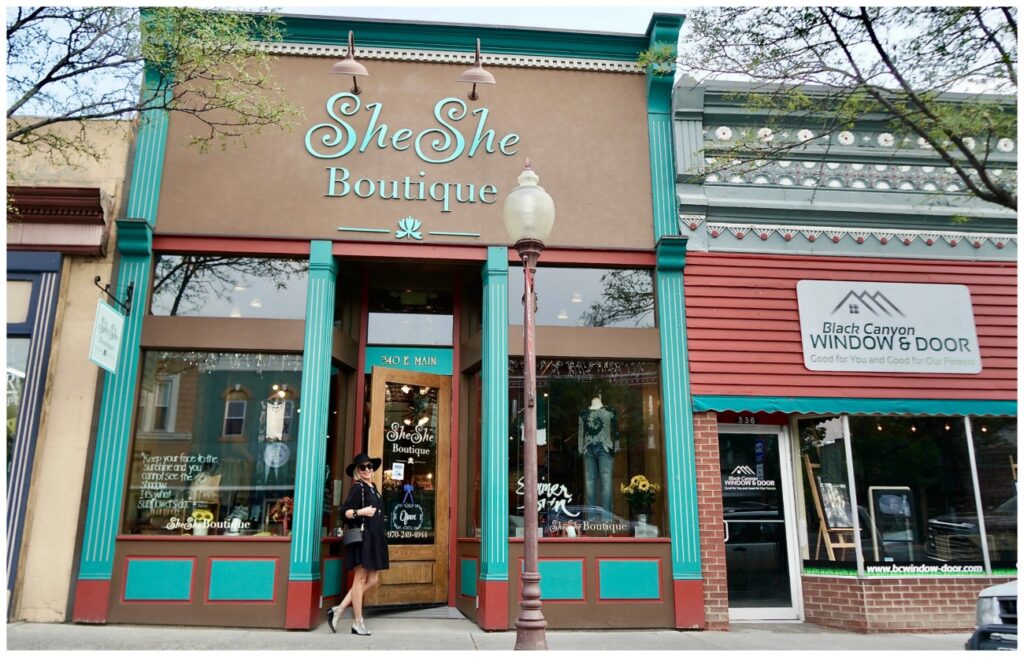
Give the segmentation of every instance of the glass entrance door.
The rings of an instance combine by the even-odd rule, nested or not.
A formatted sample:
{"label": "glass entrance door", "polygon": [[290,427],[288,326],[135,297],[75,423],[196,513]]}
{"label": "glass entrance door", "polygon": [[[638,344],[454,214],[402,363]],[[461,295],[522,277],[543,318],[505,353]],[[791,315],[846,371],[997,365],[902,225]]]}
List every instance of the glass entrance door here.
{"label": "glass entrance door", "polygon": [[798,555],[791,512],[785,503],[791,499],[791,477],[788,470],[788,448],[782,427],[721,427],[719,433],[719,441],[730,620],[777,620],[798,619]]}
{"label": "glass entrance door", "polygon": [[403,370],[373,367],[372,375],[369,454],[384,459],[377,483],[383,497],[386,531],[389,547],[390,568],[382,572],[380,584],[367,597],[367,605],[423,604],[447,601],[448,563],[449,494],[451,386],[451,377]]}

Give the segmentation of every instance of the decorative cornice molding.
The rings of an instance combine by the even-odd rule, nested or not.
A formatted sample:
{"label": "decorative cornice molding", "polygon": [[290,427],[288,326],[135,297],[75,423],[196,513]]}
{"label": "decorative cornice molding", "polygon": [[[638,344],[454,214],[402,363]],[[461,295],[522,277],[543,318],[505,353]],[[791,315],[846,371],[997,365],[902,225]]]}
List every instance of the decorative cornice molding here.
{"label": "decorative cornice molding", "polygon": [[108,225],[112,203],[110,197],[99,188],[91,187],[65,187],[11,186],[7,190],[9,203],[7,217],[10,223],[61,224],[89,224]]}
{"label": "decorative cornice molding", "polygon": [[[641,74],[645,71],[634,62],[551,56],[496,54],[483,53],[480,58],[485,66],[597,71],[633,74]],[[473,64],[475,52],[440,51],[392,48],[357,47],[354,52],[357,59],[392,61]],[[347,51],[347,46],[282,42],[278,43],[261,43],[255,44],[265,51],[276,54],[332,58],[342,58]]]}
{"label": "decorative cornice molding", "polygon": [[737,240],[742,240],[749,234],[766,242],[774,232],[788,242],[801,235],[809,242],[815,242],[823,237],[836,244],[847,239],[861,245],[866,244],[872,237],[884,246],[894,239],[908,247],[916,240],[930,247],[944,243],[951,247],[980,249],[987,241],[1000,250],[1011,244],[1017,245],[1018,235],[991,233],[981,234],[956,231],[914,230],[898,230],[855,228],[812,226],[751,224],[710,222],[698,215],[680,215],[680,229],[698,230],[701,224],[706,224],[707,235],[712,239],[716,239],[730,232]]}

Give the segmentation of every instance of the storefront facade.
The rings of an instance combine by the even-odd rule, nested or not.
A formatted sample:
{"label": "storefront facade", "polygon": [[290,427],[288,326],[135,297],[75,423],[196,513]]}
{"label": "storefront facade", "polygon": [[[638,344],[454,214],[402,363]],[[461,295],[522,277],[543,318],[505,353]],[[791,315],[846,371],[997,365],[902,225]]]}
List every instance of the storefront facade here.
{"label": "storefront facade", "polygon": [[[43,153],[8,145],[7,302],[7,583],[8,619],[35,622],[62,622],[68,617],[68,603],[73,577],[82,485],[86,472],[98,373],[87,361],[96,307],[95,278],[109,283],[113,262],[111,233],[125,181],[125,164],[133,136],[130,127],[115,121],[90,121],[74,127],[102,157],[96,159],[68,154],[71,166],[61,170]],[[49,131],[68,132],[69,126],[50,126]]]}
{"label": "storefront facade", "polygon": [[[680,226],[689,239],[685,273],[686,317],[698,470],[707,626],[725,628],[734,620],[798,620],[869,632],[969,629],[974,626],[974,603],[979,589],[1016,577],[1017,332],[1016,214],[969,198],[928,149],[910,144],[898,149],[886,123],[865,124],[831,134],[814,125],[789,123],[775,134],[757,111],[735,112],[748,88],[728,83],[698,85],[684,78],[675,94]],[[708,173],[704,168],[746,133],[763,138],[813,140],[813,145],[747,173]],[[1008,135],[991,141],[993,175],[1016,176],[1016,145]]]}
{"label": "storefront facade", "polygon": [[[518,609],[523,520],[521,424],[522,390],[521,266],[500,220],[502,204],[528,157],[557,206],[557,221],[538,270],[541,573],[545,615],[552,627],[705,627],[705,611],[698,526],[698,499],[682,305],[653,299],[682,300],[686,240],[680,237],[674,193],[670,78],[649,76],[635,65],[636,53],[656,42],[676,43],[682,17],[658,14],[644,36],[287,17],[272,72],[304,115],[296,129],[252,137],[247,147],[199,154],[186,145],[196,125],[179,116],[150,115],[141,124],[127,213],[118,226],[118,291],[133,283],[140,310],[127,316],[117,374],[105,374],[73,613],[75,621],[315,628],[347,588],[336,524],[338,507],[349,487],[343,468],[360,450],[385,459],[376,484],[384,491],[392,564],[368,605],[448,605],[490,630],[511,629]],[[351,79],[327,74],[349,29],[368,73],[354,94]],[[480,85],[474,100],[457,78],[472,62],[476,37],[497,85]]]}

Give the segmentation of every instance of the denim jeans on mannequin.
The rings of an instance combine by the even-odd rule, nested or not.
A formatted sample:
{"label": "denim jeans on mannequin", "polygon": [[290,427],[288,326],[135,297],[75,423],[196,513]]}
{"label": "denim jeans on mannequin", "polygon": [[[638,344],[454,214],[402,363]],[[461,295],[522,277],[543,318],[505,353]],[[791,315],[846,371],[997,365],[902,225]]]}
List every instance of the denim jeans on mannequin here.
{"label": "denim jeans on mannequin", "polygon": [[593,506],[600,506],[610,515],[612,507],[611,490],[612,470],[614,459],[614,453],[610,451],[601,443],[591,443],[585,448],[583,456],[584,464],[585,504]]}

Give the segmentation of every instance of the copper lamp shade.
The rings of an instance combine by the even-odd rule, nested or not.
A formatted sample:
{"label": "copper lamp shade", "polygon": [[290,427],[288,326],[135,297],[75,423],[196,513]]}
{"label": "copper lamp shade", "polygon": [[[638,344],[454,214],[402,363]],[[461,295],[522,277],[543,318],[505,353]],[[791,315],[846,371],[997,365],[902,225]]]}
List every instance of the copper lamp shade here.
{"label": "copper lamp shade", "polygon": [[353,86],[352,93],[358,95],[361,93],[355,76],[367,76],[369,75],[365,67],[354,59],[354,35],[352,31],[349,31],[348,40],[348,51],[343,59],[332,66],[330,70],[330,74],[345,75],[353,76]]}
{"label": "copper lamp shade", "polygon": [[462,73],[457,81],[474,84],[469,95],[469,100],[477,100],[479,96],[476,92],[476,84],[496,84],[494,76],[483,68],[481,64],[481,60],[480,39],[476,39],[475,61],[473,66]]}

